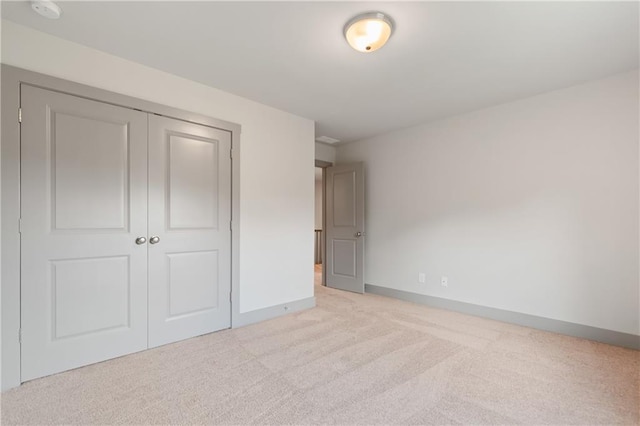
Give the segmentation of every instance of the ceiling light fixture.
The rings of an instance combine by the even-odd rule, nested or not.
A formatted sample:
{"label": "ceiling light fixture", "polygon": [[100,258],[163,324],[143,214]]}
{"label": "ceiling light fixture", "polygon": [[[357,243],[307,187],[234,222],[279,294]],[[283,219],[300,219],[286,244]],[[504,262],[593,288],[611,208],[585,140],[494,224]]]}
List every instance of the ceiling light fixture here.
{"label": "ceiling light fixture", "polygon": [[351,47],[360,52],[369,53],[381,48],[385,44],[392,34],[394,25],[392,19],[388,16],[380,12],[368,12],[356,16],[347,23],[344,28],[344,36]]}
{"label": "ceiling light fixture", "polygon": [[59,19],[61,15],[61,11],[60,7],[50,0],[31,0],[31,6],[33,10],[42,16],[49,19]]}

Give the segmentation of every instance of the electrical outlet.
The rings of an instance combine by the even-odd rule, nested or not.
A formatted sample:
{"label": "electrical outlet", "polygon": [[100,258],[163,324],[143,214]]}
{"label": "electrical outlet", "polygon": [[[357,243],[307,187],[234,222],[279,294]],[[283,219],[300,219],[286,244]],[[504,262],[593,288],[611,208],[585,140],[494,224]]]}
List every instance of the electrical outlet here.
{"label": "electrical outlet", "polygon": [[442,276],[441,279],[441,285],[444,287],[448,287],[448,277],[444,276]]}
{"label": "electrical outlet", "polygon": [[426,274],[422,272],[421,271],[418,275],[418,282],[421,283],[426,283]]}

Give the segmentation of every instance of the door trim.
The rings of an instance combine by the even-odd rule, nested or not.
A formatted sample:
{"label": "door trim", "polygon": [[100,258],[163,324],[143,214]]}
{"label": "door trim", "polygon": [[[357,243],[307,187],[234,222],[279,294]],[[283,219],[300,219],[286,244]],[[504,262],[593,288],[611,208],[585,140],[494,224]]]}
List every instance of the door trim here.
{"label": "door trim", "polygon": [[318,167],[322,169],[322,207],[321,205],[322,213],[322,226],[323,230],[321,238],[321,243],[322,251],[321,256],[323,260],[323,263],[321,279],[321,284],[326,287],[326,261],[327,257],[326,240],[326,192],[327,167],[332,167],[334,163],[326,161],[315,159],[315,167]]}
{"label": "door trim", "polygon": [[0,177],[1,181],[0,210],[0,279],[1,339],[0,390],[20,386],[20,345],[19,341],[20,319],[20,239],[19,230],[20,208],[20,126],[18,120],[18,109],[20,105],[20,86],[25,84],[101,102],[163,116],[231,132],[231,145],[233,153],[231,163],[231,216],[233,225],[231,243],[231,328],[240,323],[239,300],[239,239],[240,219],[240,125],[172,107],[151,102],[3,64],[1,68],[1,116]]}

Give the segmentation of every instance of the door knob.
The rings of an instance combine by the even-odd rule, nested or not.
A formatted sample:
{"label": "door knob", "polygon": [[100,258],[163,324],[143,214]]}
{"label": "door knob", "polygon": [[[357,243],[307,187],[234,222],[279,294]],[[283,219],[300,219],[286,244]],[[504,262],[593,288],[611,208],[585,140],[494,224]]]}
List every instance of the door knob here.
{"label": "door knob", "polygon": [[146,238],[144,237],[138,237],[135,241],[135,242],[137,245],[141,245],[145,243],[146,243]]}
{"label": "door knob", "polygon": [[359,231],[355,233],[355,237],[360,237],[366,235],[362,232]]}
{"label": "door knob", "polygon": [[160,239],[158,236],[152,236],[149,241],[151,244],[155,244],[159,243]]}

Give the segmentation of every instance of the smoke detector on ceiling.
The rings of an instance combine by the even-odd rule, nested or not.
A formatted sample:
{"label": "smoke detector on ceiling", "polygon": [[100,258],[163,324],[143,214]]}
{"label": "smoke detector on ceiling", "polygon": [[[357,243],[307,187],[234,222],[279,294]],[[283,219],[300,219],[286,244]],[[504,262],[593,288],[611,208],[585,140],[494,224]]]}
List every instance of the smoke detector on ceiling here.
{"label": "smoke detector on ceiling", "polygon": [[50,0],[31,0],[31,6],[33,10],[42,16],[49,19],[59,19],[62,12],[59,6]]}

